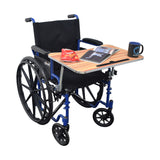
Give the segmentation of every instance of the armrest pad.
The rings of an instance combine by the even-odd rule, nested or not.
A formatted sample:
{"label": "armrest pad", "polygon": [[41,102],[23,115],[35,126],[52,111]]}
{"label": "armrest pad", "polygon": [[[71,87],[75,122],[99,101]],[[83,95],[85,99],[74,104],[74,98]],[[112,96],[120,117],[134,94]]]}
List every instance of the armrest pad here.
{"label": "armrest pad", "polygon": [[102,45],[103,45],[103,42],[99,41],[95,39],[88,38],[84,38],[83,37],[82,42],[88,43],[94,45],[99,45],[97,46]]}
{"label": "armrest pad", "polygon": [[50,52],[43,49],[39,47],[34,45],[33,47],[32,45],[31,49],[34,51],[42,54],[45,55],[49,53],[50,53]]}

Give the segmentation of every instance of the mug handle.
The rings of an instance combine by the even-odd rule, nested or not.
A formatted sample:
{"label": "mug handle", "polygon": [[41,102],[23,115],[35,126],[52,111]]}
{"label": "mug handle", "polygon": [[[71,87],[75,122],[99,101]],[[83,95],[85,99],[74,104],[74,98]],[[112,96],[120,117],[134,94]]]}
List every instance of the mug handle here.
{"label": "mug handle", "polygon": [[144,49],[143,45],[141,43],[140,45],[142,48],[141,52],[138,54],[142,54]]}

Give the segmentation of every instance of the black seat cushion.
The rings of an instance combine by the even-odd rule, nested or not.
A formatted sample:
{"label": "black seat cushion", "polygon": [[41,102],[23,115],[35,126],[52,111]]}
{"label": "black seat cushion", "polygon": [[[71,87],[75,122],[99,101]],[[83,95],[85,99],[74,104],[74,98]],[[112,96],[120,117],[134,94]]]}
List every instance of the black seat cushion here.
{"label": "black seat cushion", "polygon": [[63,81],[62,85],[63,83],[63,88],[72,89],[80,88],[97,82],[101,82],[104,78],[105,74],[101,71],[97,71],[92,73],[84,74],[78,74],[69,70],[66,68],[65,67]]}

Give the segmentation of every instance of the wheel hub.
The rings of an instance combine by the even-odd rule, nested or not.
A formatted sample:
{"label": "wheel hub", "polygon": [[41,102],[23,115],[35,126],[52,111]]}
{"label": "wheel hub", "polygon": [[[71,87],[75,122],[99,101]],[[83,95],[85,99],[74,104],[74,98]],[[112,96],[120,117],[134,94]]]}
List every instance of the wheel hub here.
{"label": "wheel hub", "polygon": [[103,120],[105,120],[110,117],[106,114],[102,115],[101,118]]}

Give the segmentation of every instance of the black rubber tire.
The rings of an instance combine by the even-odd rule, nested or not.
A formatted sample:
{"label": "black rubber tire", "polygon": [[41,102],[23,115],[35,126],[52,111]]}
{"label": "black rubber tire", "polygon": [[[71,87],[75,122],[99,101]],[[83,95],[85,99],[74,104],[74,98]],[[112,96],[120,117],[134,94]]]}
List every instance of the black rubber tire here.
{"label": "black rubber tire", "polygon": [[[52,94],[50,90],[48,82],[42,67],[40,65],[34,58],[30,57],[24,57],[18,67],[17,72],[17,86],[20,99],[22,103],[24,109],[28,115],[33,121],[38,123],[39,124],[44,124],[48,123],[51,117],[53,107],[52,98]],[[40,89],[36,89],[38,88],[38,81],[39,83]]]}
{"label": "black rubber tire", "polygon": [[105,108],[100,108],[96,110],[95,111],[93,114],[93,119],[96,124],[102,127],[107,127],[111,125],[114,121],[114,117],[110,110]]}
{"label": "black rubber tire", "polygon": [[[99,88],[96,96],[94,100],[93,101],[87,100],[83,98],[79,94],[77,95],[72,95],[72,96],[76,102],[80,104],[82,106],[87,108],[91,108],[93,104],[94,105],[100,100],[101,100],[103,94],[103,90],[104,86],[102,82],[98,83]],[[98,85],[96,84],[91,84],[94,85]],[[81,89],[86,88],[84,87],[82,88]],[[88,85],[87,87],[89,87]],[[80,90],[80,88],[78,89]]]}
{"label": "black rubber tire", "polygon": [[52,133],[54,137],[59,144],[63,146],[65,146],[69,144],[70,138],[68,132],[69,127],[68,129],[68,127],[64,127],[64,126],[58,123],[54,123],[56,124],[53,124],[52,129]]}

